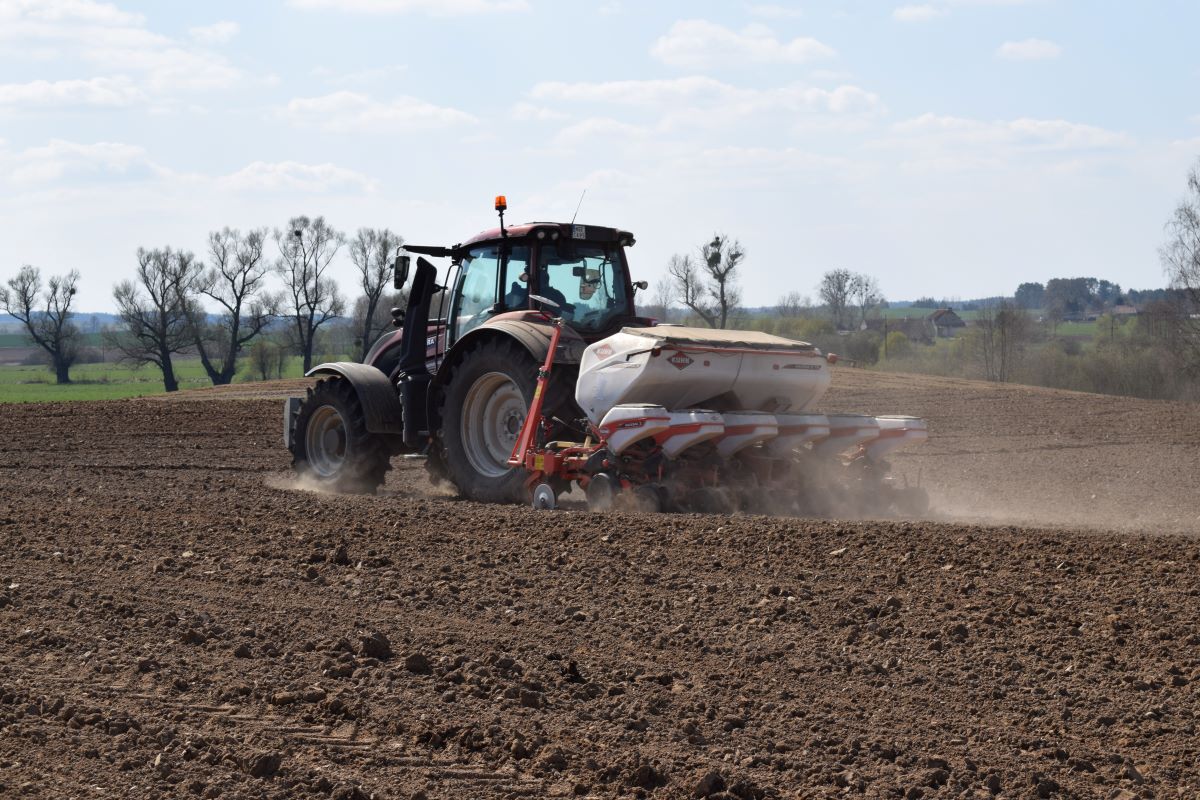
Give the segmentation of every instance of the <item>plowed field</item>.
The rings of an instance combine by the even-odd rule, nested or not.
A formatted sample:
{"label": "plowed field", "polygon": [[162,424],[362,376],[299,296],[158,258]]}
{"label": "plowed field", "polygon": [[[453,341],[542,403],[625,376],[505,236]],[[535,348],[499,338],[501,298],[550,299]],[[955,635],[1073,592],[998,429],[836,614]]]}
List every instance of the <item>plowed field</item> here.
{"label": "plowed field", "polygon": [[1200,407],[965,382],[839,371],[822,410],[917,414],[929,419],[931,442],[894,460],[898,471],[930,488],[936,519],[921,521],[822,521],[742,516],[599,514],[476,505],[429,487],[419,461],[397,459],[384,494],[344,498],[299,490],[289,480],[278,399],[299,384],[195,392],[165,400],[5,407],[0,466],[0,796],[57,798],[772,797],[1200,797],[1200,502]]}

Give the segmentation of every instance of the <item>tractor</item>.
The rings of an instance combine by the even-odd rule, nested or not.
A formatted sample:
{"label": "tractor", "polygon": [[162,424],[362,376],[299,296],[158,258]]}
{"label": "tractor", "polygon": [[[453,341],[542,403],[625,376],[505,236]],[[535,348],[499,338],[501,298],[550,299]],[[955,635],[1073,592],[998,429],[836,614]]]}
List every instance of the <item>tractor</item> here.
{"label": "tractor", "polygon": [[[809,344],[751,331],[724,331],[658,324],[636,312],[635,297],[648,284],[631,280],[627,252],[636,243],[632,233],[616,228],[550,221],[505,226],[506,199],[495,199],[500,225],[453,246],[406,245],[394,264],[394,287],[409,287],[407,307],[391,309],[395,328],[377,339],[362,363],[322,363],[307,374],[321,378],[304,396],[286,402],[284,436],[297,473],[333,491],[373,493],[383,482],[393,456],[423,455],[431,480],[451,483],[463,497],[480,502],[523,502],[550,509],[575,486],[583,488],[591,508],[728,512],[740,510],[807,514],[921,512],[926,502],[920,488],[894,485],[883,456],[898,447],[927,437],[922,419],[816,414],[808,411],[830,384],[829,366],[835,359]],[[449,260],[440,273],[428,259]]]}

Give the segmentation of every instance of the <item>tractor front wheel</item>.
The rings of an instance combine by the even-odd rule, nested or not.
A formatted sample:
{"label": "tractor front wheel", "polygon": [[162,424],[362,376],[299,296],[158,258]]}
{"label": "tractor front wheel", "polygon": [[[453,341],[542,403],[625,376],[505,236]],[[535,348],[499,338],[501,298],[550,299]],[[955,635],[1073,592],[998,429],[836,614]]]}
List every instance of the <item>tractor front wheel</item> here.
{"label": "tractor front wheel", "polygon": [[484,343],[466,354],[454,370],[445,389],[440,437],[444,448],[445,471],[464,497],[481,502],[523,502],[527,500],[525,486],[528,475],[522,467],[510,467],[507,462],[519,437],[533,395],[537,365],[529,352],[513,343],[494,341]]}
{"label": "tractor front wheel", "polygon": [[295,418],[292,440],[293,468],[301,477],[314,483],[316,487],[344,493],[373,494],[383,482],[390,465],[389,452],[385,442],[367,431],[362,406],[352,386],[339,376],[320,380],[307,394]]}

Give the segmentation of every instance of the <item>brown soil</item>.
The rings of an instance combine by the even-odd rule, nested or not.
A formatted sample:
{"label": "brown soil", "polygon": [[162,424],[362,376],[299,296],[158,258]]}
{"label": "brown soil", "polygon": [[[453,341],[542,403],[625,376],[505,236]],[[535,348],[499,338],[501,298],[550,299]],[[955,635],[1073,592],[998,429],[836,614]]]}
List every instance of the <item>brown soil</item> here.
{"label": "brown soil", "polygon": [[825,409],[924,415],[932,441],[895,461],[897,471],[930,487],[940,520],[916,522],[543,512],[466,503],[429,488],[418,461],[398,459],[383,496],[341,497],[297,490],[288,478],[276,387],[256,387],[257,399],[238,399],[239,387],[158,400],[6,407],[0,474],[0,797],[436,798],[530,796],[777,797],[1194,797],[1200,794],[1200,595],[1195,480],[1200,471],[1200,407],[840,370]]}

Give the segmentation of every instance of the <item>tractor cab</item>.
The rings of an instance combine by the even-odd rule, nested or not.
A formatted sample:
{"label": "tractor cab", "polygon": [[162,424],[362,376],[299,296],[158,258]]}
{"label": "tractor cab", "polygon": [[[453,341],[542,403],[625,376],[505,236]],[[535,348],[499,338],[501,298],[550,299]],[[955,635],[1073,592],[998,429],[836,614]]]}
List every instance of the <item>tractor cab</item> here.
{"label": "tractor cab", "polygon": [[611,229],[591,229],[580,225],[568,226],[579,234],[579,240],[563,236],[565,226],[544,224],[520,226],[509,233],[509,239],[487,240],[488,233],[480,234],[481,241],[465,245],[451,295],[447,333],[450,346],[478,326],[503,314],[540,309],[551,311],[582,336],[589,339],[633,318],[632,290],[622,244]]}
{"label": "tractor cab", "polygon": [[[634,301],[636,292],[647,287],[646,281],[632,282],[625,250],[635,244],[633,233],[615,228],[572,223],[534,222],[505,227],[503,217],[507,204],[502,196],[496,198],[501,226],[482,232],[460,244],[445,246],[406,245],[394,264],[396,290],[408,286],[413,255],[418,257],[406,308],[392,309],[394,325],[403,330],[386,333],[372,346],[365,361],[393,378],[401,361],[408,361],[410,371],[420,352],[434,374],[449,351],[470,334],[493,323],[518,321],[545,326],[544,311],[563,319],[569,340],[592,343],[630,325],[650,325],[654,321],[637,317]],[[421,257],[450,260],[438,267]]]}

